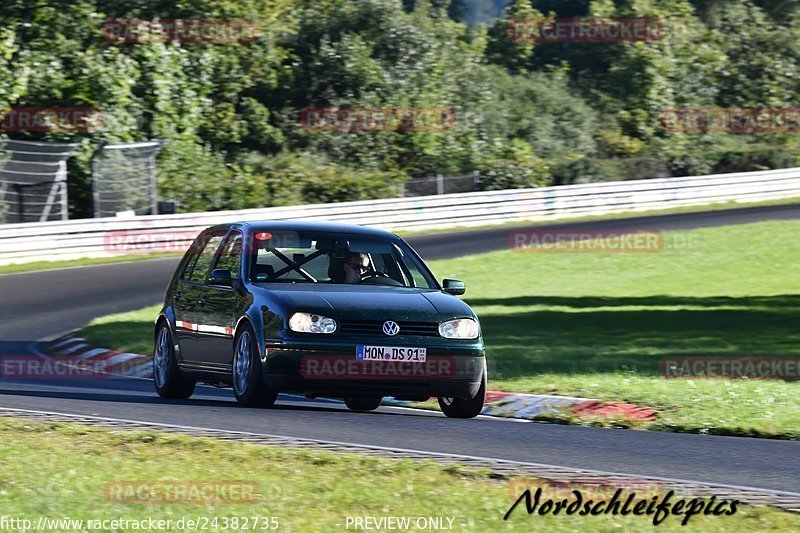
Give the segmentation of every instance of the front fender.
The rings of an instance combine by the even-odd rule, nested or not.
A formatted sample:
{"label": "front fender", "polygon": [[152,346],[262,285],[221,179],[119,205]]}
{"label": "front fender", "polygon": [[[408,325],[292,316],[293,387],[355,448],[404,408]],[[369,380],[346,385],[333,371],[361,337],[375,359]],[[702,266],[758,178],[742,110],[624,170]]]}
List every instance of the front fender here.
{"label": "front fender", "polygon": [[245,314],[237,322],[235,329],[237,333],[244,322],[248,322],[253,329],[260,357],[263,363],[266,361],[266,339],[275,337],[277,331],[282,325],[283,320],[278,314],[271,312],[266,305],[252,305],[247,310]]}
{"label": "front fender", "polygon": [[162,318],[167,320],[171,329],[174,329],[176,321],[176,317],[175,312],[172,306],[165,306],[159,313],[156,319],[155,324],[157,324]]}

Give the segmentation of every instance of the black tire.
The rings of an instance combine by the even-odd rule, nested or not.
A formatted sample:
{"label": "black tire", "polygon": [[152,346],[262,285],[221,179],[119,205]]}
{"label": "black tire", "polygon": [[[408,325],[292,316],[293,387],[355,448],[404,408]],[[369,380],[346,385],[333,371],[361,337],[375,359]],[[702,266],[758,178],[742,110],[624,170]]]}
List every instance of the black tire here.
{"label": "black tire", "polygon": [[232,376],[232,383],[236,399],[239,405],[245,406],[271,407],[277,399],[277,393],[268,389],[263,381],[261,361],[258,354],[257,345],[253,331],[249,326],[245,325],[238,331],[233,343]]}
{"label": "black tire", "polygon": [[175,354],[173,338],[171,331],[167,324],[161,322],[156,332],[153,360],[153,379],[156,391],[162,398],[179,399],[188,399],[193,393],[197,382],[186,377],[178,366]]}
{"label": "black tire", "polygon": [[486,373],[484,372],[479,390],[474,398],[467,400],[459,398],[447,398],[439,397],[438,402],[442,411],[447,417],[454,418],[473,418],[480,414],[484,406],[487,386],[487,380]]}
{"label": "black tire", "polygon": [[345,403],[348,408],[353,411],[362,412],[372,411],[378,408],[381,404],[383,397],[351,397],[349,398],[345,398]]}

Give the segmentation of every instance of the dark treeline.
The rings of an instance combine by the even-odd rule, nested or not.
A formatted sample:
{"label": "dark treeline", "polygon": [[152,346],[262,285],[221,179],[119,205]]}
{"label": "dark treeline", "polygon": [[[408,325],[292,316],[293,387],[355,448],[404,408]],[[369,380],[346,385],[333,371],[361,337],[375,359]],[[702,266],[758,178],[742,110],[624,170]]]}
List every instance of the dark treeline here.
{"label": "dark treeline", "polygon": [[[796,108],[800,91],[800,1],[790,0],[538,0],[375,0],[0,0],[0,111],[21,107],[92,107],[103,112],[103,128],[95,132],[6,133],[8,137],[82,141],[82,150],[70,162],[70,202],[73,217],[90,214],[89,156],[104,141],[166,140],[158,165],[159,196],[178,200],[182,211],[254,207],[394,196],[397,183],[415,177],[480,170],[485,189],[686,175],[791,166],[797,164],[797,136],[790,132],[730,133],[691,133],[667,131],[661,126],[662,110],[681,108]],[[664,37],[655,42],[543,43],[513,41],[508,34],[509,21],[543,16],[663,19]],[[453,108],[457,126],[445,131],[316,132],[303,128],[299,119],[302,108]],[[261,35],[251,43],[179,42],[116,43],[108,37],[108,20],[242,19],[256,22]]]}

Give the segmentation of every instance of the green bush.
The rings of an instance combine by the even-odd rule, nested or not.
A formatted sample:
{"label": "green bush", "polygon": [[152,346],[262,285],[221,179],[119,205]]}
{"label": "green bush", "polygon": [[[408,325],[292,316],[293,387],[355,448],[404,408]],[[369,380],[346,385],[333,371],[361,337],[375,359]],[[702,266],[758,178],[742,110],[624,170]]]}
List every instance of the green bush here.
{"label": "green bush", "polygon": [[235,207],[229,203],[225,189],[234,173],[232,168],[227,164],[221,154],[216,153],[196,140],[188,138],[171,140],[166,142],[160,154],[157,174],[158,192],[160,198],[176,200],[181,212],[216,210]]}
{"label": "green bush", "polygon": [[484,158],[480,165],[481,178],[480,182],[482,190],[499,190],[503,189],[536,187],[550,185],[552,177],[550,167],[547,161],[534,155],[532,147],[528,144],[520,140],[515,140],[509,145],[495,146],[494,152]]}
{"label": "green bush", "polygon": [[310,153],[286,153],[268,157],[256,152],[241,155],[237,162],[238,173],[236,178],[241,180],[232,199],[237,208],[335,202],[392,197],[398,195],[398,185],[409,178],[400,172],[360,171],[330,162],[322,155]]}

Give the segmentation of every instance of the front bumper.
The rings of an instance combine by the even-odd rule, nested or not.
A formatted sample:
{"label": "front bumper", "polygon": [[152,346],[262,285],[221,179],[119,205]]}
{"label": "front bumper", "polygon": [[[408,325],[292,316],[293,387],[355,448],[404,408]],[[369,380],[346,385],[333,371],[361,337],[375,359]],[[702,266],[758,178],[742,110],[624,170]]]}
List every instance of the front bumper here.
{"label": "front bumper", "polygon": [[[414,341],[398,339],[389,343],[385,341],[333,342],[283,342],[267,343],[262,365],[265,384],[273,390],[297,392],[313,396],[347,397],[360,396],[391,396],[399,399],[422,400],[435,396],[470,398],[476,396],[486,370],[485,352],[481,341],[451,342],[431,338]],[[400,346],[427,347],[427,359],[425,363],[385,361],[356,361],[356,344],[388,344]]]}

